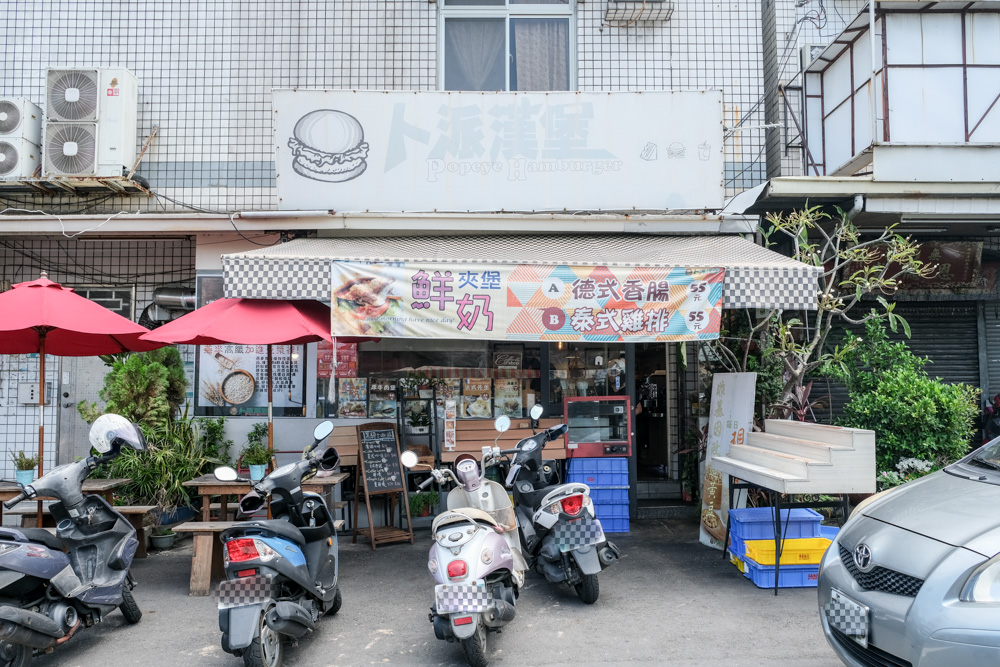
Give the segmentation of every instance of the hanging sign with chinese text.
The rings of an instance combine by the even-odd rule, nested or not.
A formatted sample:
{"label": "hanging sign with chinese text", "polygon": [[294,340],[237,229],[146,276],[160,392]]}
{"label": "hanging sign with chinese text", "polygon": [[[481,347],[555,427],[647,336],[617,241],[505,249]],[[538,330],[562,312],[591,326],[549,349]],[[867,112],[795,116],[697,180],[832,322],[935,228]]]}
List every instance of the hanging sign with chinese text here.
{"label": "hanging sign with chinese text", "polygon": [[713,380],[705,458],[702,464],[702,496],[700,542],[718,549],[724,548],[728,513],[728,478],[711,465],[712,458],[727,455],[732,445],[745,445],[753,426],[753,417],[755,398],[756,373],[714,373]]}
{"label": "hanging sign with chinese text", "polygon": [[719,336],[724,272],[721,268],[431,264],[423,263],[368,264],[356,262],[332,262],[332,335],[435,338],[468,338],[494,340],[537,340],[653,342],[715,339]]}
{"label": "hanging sign with chinese text", "polygon": [[275,157],[279,210],[393,211],[410,212],[428,211],[699,210],[721,208],[724,201],[723,104],[722,91],[564,92],[485,92],[314,90],[273,90]]}

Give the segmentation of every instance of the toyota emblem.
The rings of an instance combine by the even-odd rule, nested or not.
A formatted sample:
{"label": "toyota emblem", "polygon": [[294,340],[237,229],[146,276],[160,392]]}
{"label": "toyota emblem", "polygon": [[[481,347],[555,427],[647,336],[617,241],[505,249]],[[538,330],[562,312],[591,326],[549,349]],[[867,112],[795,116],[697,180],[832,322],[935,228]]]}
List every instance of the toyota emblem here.
{"label": "toyota emblem", "polygon": [[866,573],[871,567],[872,554],[870,549],[866,544],[862,543],[855,548],[853,556],[855,563],[860,570]]}

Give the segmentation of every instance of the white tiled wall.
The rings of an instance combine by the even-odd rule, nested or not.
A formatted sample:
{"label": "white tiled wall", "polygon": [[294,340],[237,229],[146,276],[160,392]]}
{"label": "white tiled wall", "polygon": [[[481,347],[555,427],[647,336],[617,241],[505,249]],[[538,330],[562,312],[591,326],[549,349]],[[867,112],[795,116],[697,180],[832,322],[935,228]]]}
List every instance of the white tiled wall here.
{"label": "white tiled wall", "polygon": [[[140,79],[138,146],[156,125],[159,129],[139,170],[159,197],[108,200],[90,204],[100,209],[177,210],[181,205],[212,210],[275,209],[270,95],[274,87],[436,90],[439,3],[422,0],[289,0],[132,2],[125,0],[6,0],[0,13],[0,96],[25,96],[44,106],[44,78],[46,66],[128,66]],[[691,89],[715,88],[724,90],[728,126],[752,127],[763,123],[761,96],[760,0],[705,3],[700,0],[676,0],[670,21],[640,21],[625,27],[604,24],[605,1],[589,0],[576,4],[578,88],[582,90]],[[734,133],[727,147],[727,186],[731,194],[758,182],[763,176],[763,131],[747,130]],[[778,0],[782,34],[809,39],[831,38],[840,16],[852,17],[860,1],[826,2],[827,19],[822,32],[804,17],[818,6],[816,0],[796,9],[792,0]],[[23,196],[0,199],[0,208],[19,202],[37,206],[59,204],[67,212],[83,208],[79,199],[32,200]]]}

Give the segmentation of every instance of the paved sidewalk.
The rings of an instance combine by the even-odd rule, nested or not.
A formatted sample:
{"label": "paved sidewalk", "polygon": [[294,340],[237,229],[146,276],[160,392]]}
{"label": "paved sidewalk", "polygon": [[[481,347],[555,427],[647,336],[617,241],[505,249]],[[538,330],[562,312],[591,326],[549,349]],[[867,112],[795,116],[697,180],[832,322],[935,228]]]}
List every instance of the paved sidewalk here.
{"label": "paved sidewalk", "polygon": [[[600,576],[601,595],[595,606],[582,605],[569,587],[554,587],[531,573],[517,605],[517,618],[499,635],[491,635],[492,665],[614,665],[626,663],[687,666],[778,665],[792,667],[836,667],[841,664],[823,638],[818,618],[815,589],[782,589],[779,595],[757,588],[714,550],[697,544],[697,523],[689,518],[634,521],[632,533],[612,536],[623,552],[623,560]],[[318,631],[287,651],[285,664],[294,667],[338,665],[466,665],[460,645],[436,640],[427,618],[433,583],[426,570],[430,531],[418,530],[415,544],[385,545],[373,553],[366,542],[353,545],[341,537],[341,585],[344,603],[338,616],[321,619]],[[134,594],[145,615],[137,626],[127,626],[118,612],[31,664],[36,667],[189,666],[217,665],[239,667],[243,661],[222,652],[214,597],[188,597],[191,540],[183,540],[173,549],[136,561],[133,570],[140,583]]]}

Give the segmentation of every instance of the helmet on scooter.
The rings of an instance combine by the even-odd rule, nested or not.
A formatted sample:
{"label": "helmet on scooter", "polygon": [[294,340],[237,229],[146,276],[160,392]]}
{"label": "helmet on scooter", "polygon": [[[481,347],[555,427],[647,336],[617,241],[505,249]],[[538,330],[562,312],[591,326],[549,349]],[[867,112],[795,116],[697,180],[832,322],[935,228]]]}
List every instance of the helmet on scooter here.
{"label": "helmet on scooter", "polygon": [[89,440],[91,444],[99,453],[104,454],[112,450],[117,443],[119,447],[124,444],[137,451],[146,451],[146,440],[138,425],[128,421],[125,417],[114,414],[105,414],[98,418],[91,427],[89,435]]}

